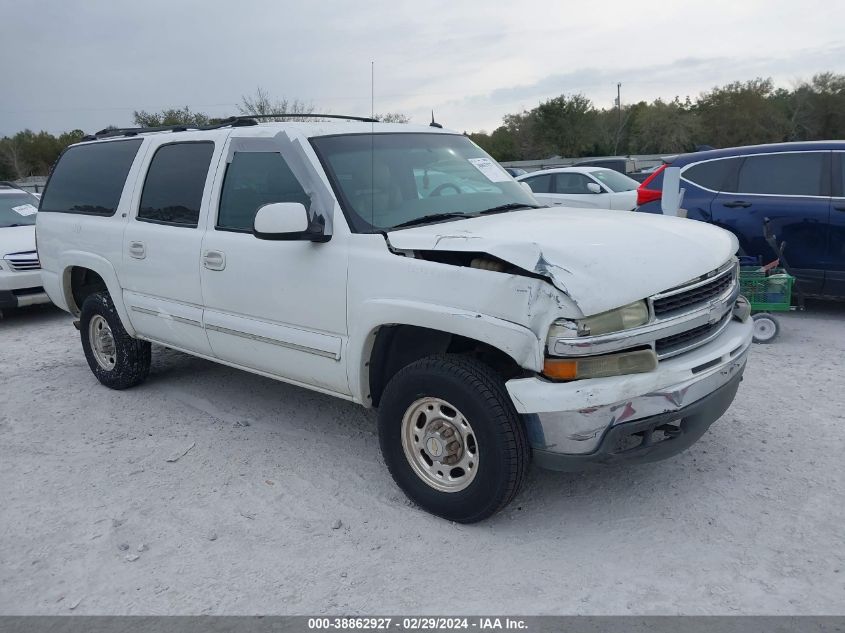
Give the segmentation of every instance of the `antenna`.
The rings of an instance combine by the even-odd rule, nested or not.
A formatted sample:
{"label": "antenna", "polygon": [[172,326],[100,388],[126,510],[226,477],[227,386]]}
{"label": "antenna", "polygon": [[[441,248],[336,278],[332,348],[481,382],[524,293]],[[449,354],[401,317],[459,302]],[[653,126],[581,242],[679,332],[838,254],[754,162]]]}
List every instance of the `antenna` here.
{"label": "antenna", "polygon": [[371,118],[374,119],[374,61],[371,61]]}
{"label": "antenna", "polygon": [[432,108],[431,114],[431,118],[430,127],[438,128],[442,128],[442,125],[436,122],[434,116],[433,110]]}

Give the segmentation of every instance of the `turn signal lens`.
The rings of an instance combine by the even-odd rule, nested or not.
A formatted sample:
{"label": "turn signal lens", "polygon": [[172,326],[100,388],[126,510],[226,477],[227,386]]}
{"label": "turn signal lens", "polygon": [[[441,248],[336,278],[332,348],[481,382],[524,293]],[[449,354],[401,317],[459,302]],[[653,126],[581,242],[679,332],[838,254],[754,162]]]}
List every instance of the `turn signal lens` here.
{"label": "turn signal lens", "polygon": [[543,373],[546,377],[556,380],[574,380],[606,377],[648,372],[657,368],[657,358],[653,350],[648,349],[576,359],[545,358]]}

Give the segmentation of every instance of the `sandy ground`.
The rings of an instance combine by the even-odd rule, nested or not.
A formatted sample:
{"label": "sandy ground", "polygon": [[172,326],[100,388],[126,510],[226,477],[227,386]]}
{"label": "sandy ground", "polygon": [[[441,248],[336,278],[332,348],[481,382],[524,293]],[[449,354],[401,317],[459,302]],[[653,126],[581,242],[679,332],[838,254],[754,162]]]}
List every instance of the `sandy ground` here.
{"label": "sandy ground", "polygon": [[718,614],[845,614],[845,362],[845,305],[817,304],[803,314],[787,315],[777,344],[754,347],[744,383],[732,408],[690,451],[665,462],[577,476],[533,470],[524,491],[506,511],[481,525],[461,526],[434,518],[412,506],[394,485],[380,458],[373,414],[351,404],[156,347],[150,380],[138,388],[119,393],[100,386],[88,369],[69,316],[54,309],[30,309],[0,320],[0,607],[3,614],[193,614],[316,613]]}

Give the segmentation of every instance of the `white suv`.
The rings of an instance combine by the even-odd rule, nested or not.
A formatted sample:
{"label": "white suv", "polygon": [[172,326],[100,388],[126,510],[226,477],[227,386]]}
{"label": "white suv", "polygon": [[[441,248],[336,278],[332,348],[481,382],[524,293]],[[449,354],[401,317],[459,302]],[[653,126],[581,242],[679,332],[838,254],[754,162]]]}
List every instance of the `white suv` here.
{"label": "white suv", "polygon": [[49,302],[49,298],[42,288],[39,261],[36,253],[35,236],[36,215],[39,201],[35,196],[8,183],[0,183],[0,315],[2,310]]}
{"label": "white suv", "polygon": [[600,464],[657,460],[679,452],[696,440],[730,406],[742,375],[751,338],[747,304],[738,296],[734,236],[710,225],[682,219],[578,209],[564,213],[543,207],[465,135],[431,127],[361,121],[259,124],[250,118],[236,118],[198,130],[112,130],[69,148],[58,161],[43,197],[37,225],[44,286],[55,303],[76,315],[87,362],[101,383],[119,390],[142,382],[150,370],[151,342],[376,408],[383,456],[397,484],[424,509],[457,522],[477,522],[502,508],[516,495],[531,461],[555,469],[580,470]]}

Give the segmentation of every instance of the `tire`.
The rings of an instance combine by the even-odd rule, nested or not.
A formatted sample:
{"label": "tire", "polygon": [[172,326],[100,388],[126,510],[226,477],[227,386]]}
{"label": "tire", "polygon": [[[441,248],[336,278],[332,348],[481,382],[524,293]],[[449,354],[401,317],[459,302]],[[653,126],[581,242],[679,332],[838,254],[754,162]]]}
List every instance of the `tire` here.
{"label": "tire", "polygon": [[[449,520],[464,523],[478,522],[501,510],[516,496],[526,476],[531,456],[523,424],[506,391],[501,377],[485,364],[470,358],[450,355],[425,357],[403,368],[388,382],[381,400],[378,423],[381,451],[392,477],[409,498],[426,511]],[[461,458],[456,465],[445,465],[431,457],[436,454],[446,461]],[[461,447],[454,449],[454,440],[458,440]]]}
{"label": "tire", "polygon": [[[125,330],[108,292],[102,291],[89,295],[83,302],[79,327],[82,345],[89,367],[101,384],[110,388],[120,390],[135,386],[144,381],[148,377],[151,361],[151,343],[132,338]],[[109,341],[109,333],[111,337],[111,345]]]}
{"label": "tire", "polygon": [[775,317],[768,313],[760,313],[752,315],[753,322],[753,343],[768,344],[775,340],[779,334],[779,323]]}

